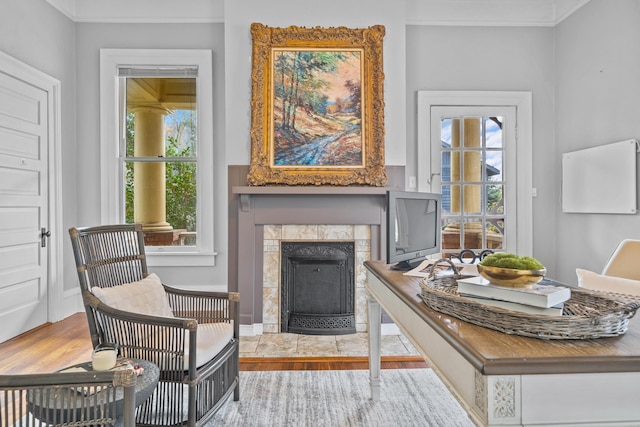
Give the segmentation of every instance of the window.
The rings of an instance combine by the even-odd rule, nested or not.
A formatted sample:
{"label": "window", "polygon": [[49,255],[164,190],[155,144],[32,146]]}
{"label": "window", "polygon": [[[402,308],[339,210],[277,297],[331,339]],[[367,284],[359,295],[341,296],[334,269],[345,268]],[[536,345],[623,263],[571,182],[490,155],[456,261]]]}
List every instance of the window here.
{"label": "window", "polygon": [[530,94],[517,92],[473,92],[469,93],[451,92],[419,92],[419,160],[418,165],[419,191],[442,192],[442,247],[444,254],[457,253],[464,249],[479,251],[486,249],[505,251],[528,255],[532,254],[531,162],[530,113]]}
{"label": "window", "polygon": [[442,250],[447,253],[457,253],[464,249],[470,249],[479,252],[485,249],[502,250],[506,219],[504,191],[504,156],[503,125],[506,117],[496,116],[491,117],[477,116],[449,116],[445,115],[440,117],[441,190],[443,198],[442,209]]}
{"label": "window", "polygon": [[213,236],[213,154],[211,52],[203,50],[127,50],[102,49],[101,54],[101,109],[102,223],[142,223],[145,234],[145,243],[150,265],[214,265]]}

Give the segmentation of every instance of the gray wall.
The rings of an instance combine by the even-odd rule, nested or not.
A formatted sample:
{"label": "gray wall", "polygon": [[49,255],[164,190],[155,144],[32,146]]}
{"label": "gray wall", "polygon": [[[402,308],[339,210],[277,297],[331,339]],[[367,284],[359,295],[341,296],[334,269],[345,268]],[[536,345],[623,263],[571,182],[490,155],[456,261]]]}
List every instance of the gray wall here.
{"label": "gray wall", "polygon": [[[406,165],[406,177],[417,174],[416,95],[417,90],[515,90],[533,92],[534,186],[539,194],[534,200],[534,254],[548,266],[552,277],[575,284],[575,266],[600,270],[617,243],[624,237],[640,237],[639,216],[561,214],[560,157],[563,152],[640,136],[640,80],[636,74],[640,67],[640,6],[638,0],[616,0],[614,9],[610,1],[593,0],[556,27],[494,27],[404,26],[403,2],[369,1],[364,9],[358,0],[331,0],[330,6],[307,4],[303,7],[293,0],[281,0],[276,7],[261,0],[225,0],[225,24],[105,24],[73,23],[42,0],[10,0],[0,4],[0,49],[62,81],[63,201],[63,226],[96,224],[99,220],[99,48],[208,48],[214,52],[214,133],[216,150],[215,201],[217,266],[212,268],[172,268],[156,269],[164,280],[180,285],[227,285],[227,165],[249,164],[250,37],[248,27],[251,20],[275,26],[297,25],[352,26],[383,24],[388,28],[384,43],[386,147],[388,165]],[[70,245],[65,243],[65,289],[75,289],[76,283]]]}
{"label": "gray wall", "polygon": [[85,225],[97,224],[100,220],[100,171],[99,167],[100,147],[99,58],[101,48],[162,49],[182,48],[195,49],[209,49],[213,52],[214,146],[214,182],[204,191],[213,191],[216,195],[213,214],[216,219],[214,226],[215,249],[218,253],[215,267],[190,267],[186,268],[154,267],[154,271],[167,283],[179,286],[196,287],[207,285],[217,285],[226,290],[228,260],[226,222],[227,212],[226,195],[225,131],[224,26],[220,24],[104,24],[82,23],[77,25],[77,35],[78,105],[82,106],[78,111],[78,157],[85,160],[78,165],[78,197],[78,223]]}
{"label": "gray wall", "polygon": [[407,155],[406,176],[417,175],[417,90],[444,90],[531,91],[533,103],[533,185],[537,190],[537,197],[533,199],[534,234],[533,252],[548,269],[550,276],[554,274],[556,261],[553,219],[558,197],[557,179],[558,171],[548,167],[554,155],[554,78],[553,73],[554,55],[554,29],[546,27],[460,27],[438,26],[407,26]]}
{"label": "gray wall", "polygon": [[386,163],[390,165],[403,165],[405,161],[405,71],[405,19],[404,2],[381,0],[325,0],[318,2],[301,2],[297,0],[277,0],[277,8],[274,1],[254,0],[225,0],[225,49],[227,65],[226,81],[227,93],[234,93],[227,100],[227,164],[248,164],[250,159],[249,129],[250,125],[251,75],[251,47],[250,24],[255,21],[273,27],[285,27],[293,25],[308,27],[335,27],[342,26],[361,28],[377,24],[384,25],[386,32],[383,42],[383,50],[385,117],[385,131]]}
{"label": "gray wall", "polygon": [[[555,123],[556,147],[550,160],[550,169],[560,172],[562,153],[628,139],[640,138],[640,2],[636,0],[592,0],[556,28],[556,106]],[[624,238],[640,238],[640,214],[630,215],[561,213],[561,196],[559,192],[553,202],[557,234],[551,245],[556,247],[558,258],[557,278],[569,282],[576,282],[575,268],[579,267],[600,272],[617,245]],[[555,173],[553,185],[557,188],[561,187],[561,176]]]}

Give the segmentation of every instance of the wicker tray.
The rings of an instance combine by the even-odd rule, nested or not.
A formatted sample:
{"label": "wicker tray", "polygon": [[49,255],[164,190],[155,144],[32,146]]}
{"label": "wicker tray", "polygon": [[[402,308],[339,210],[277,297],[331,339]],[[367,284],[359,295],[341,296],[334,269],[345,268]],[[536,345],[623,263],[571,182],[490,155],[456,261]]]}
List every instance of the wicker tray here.
{"label": "wicker tray", "polygon": [[[571,299],[564,303],[563,314],[559,316],[523,313],[511,310],[481,304],[458,294],[456,277],[446,276],[433,279],[425,279],[420,282],[422,300],[432,309],[468,322],[505,333],[544,339],[588,339],[619,336],[628,330],[629,319],[633,317],[640,306],[640,302],[608,295],[603,293],[575,288],[571,289],[572,294]],[[556,284],[550,280],[544,279],[541,284]]]}

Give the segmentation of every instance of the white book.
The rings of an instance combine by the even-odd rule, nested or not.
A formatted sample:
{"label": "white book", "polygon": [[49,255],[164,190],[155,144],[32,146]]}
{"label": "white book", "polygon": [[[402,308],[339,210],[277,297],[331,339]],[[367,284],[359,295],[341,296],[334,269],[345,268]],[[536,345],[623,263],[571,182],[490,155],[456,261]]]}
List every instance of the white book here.
{"label": "white book", "polygon": [[533,306],[529,305],[494,299],[461,294],[464,297],[475,302],[493,307],[501,308],[513,311],[539,315],[561,316],[563,312],[564,302],[549,308]]}
{"label": "white book", "polygon": [[570,288],[565,286],[558,286],[538,283],[529,288],[521,288],[492,285],[489,281],[480,276],[457,280],[458,286],[458,293],[512,302],[540,307],[548,308],[567,301],[571,296]]}

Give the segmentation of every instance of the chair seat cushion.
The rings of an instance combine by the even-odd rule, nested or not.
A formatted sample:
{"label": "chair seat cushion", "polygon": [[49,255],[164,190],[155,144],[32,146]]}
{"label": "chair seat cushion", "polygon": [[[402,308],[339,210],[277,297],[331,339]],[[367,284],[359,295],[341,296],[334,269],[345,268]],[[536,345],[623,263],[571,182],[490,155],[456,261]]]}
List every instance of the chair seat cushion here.
{"label": "chair seat cushion", "polygon": [[104,303],[114,308],[125,311],[141,314],[168,317],[174,317],[169,301],[161,281],[155,273],[151,273],[145,278],[139,281],[111,287],[107,288],[102,288],[95,286],[91,289],[92,293]]}
{"label": "chair seat cushion", "polygon": [[[230,341],[233,337],[234,329],[232,323],[202,323],[198,324],[197,335],[197,343],[196,366],[199,367],[205,364],[215,357]],[[186,344],[187,352],[185,359],[184,369],[188,370],[188,335]]]}
{"label": "chair seat cushion", "polygon": [[[107,288],[92,287],[92,293],[104,303],[114,308],[125,311],[148,315],[166,317],[174,317],[165,291],[161,281],[156,274],[152,273],[144,279],[140,281]],[[200,367],[208,362],[218,354],[229,342],[233,338],[234,330],[232,323],[199,323],[197,333],[197,341],[196,366]],[[188,352],[189,347],[187,334],[184,370],[188,369]]]}
{"label": "chair seat cushion", "polygon": [[640,281],[612,276],[603,275],[587,270],[577,268],[576,272],[578,279],[578,286],[593,290],[631,295],[640,296]]}

